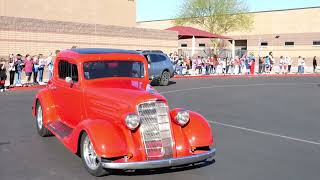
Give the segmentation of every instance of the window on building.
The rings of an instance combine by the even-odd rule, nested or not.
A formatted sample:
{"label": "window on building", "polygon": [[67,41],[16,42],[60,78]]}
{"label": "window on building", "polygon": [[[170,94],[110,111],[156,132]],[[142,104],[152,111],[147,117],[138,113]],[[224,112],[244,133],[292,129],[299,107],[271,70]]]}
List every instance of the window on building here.
{"label": "window on building", "polygon": [[59,78],[65,80],[66,77],[71,77],[74,82],[78,82],[78,74],[77,65],[68,63],[67,61],[61,60],[60,62],[59,60],[58,70]]}
{"label": "window on building", "polygon": [[296,44],[294,42],[290,41],[286,42],[285,41],[285,46],[294,46]]}
{"label": "window on building", "polygon": [[200,42],[199,47],[205,47],[207,46],[203,43],[201,43]]}
{"label": "window on building", "polygon": [[265,47],[268,46],[268,42],[261,42],[261,46]]}
{"label": "window on building", "polygon": [[318,41],[313,41],[313,45],[316,46],[320,46],[320,40]]}
{"label": "window on building", "polygon": [[181,47],[188,47],[188,45],[186,44],[181,44]]}

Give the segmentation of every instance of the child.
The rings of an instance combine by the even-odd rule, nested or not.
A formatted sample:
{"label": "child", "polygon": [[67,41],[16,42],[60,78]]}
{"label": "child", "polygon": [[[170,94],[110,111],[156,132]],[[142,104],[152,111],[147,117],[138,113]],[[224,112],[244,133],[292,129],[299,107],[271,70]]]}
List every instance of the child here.
{"label": "child", "polygon": [[6,74],[5,61],[4,59],[0,59],[0,92],[4,92],[5,90],[5,83],[7,76]]}

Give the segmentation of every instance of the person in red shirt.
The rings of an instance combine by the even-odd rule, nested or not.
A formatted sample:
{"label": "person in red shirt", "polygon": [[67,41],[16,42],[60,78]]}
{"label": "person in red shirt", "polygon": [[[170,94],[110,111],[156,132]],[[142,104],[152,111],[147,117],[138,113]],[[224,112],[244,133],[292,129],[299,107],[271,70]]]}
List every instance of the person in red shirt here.
{"label": "person in red shirt", "polygon": [[24,69],[26,76],[26,81],[25,85],[28,85],[26,86],[30,85],[30,82],[33,70],[34,63],[30,55],[28,53],[25,58],[24,65],[25,66]]}

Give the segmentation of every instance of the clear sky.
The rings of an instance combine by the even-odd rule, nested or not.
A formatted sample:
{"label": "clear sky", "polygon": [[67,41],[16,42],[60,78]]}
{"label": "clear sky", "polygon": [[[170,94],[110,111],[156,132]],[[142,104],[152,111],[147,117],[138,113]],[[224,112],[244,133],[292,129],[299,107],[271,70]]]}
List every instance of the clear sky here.
{"label": "clear sky", "polygon": [[[174,17],[177,13],[178,8],[183,0],[137,0],[137,21],[159,20],[164,19],[169,19]],[[285,9],[298,8],[307,7],[320,6],[320,0],[247,0],[251,11],[277,10],[281,9]]]}

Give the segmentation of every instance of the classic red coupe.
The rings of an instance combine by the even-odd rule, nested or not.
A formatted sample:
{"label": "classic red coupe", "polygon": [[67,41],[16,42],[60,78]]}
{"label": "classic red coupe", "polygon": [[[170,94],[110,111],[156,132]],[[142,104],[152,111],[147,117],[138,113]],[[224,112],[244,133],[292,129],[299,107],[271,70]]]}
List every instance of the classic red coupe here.
{"label": "classic red coupe", "polygon": [[36,95],[33,106],[33,114],[35,118],[37,130],[40,136],[46,136],[55,135],[67,148],[81,157],[85,167],[93,176],[104,176],[114,169],[122,170],[151,169],[186,165],[204,161],[215,156],[214,140],[211,127],[207,120],[197,113],[182,109],[175,109],[169,110],[167,100],[149,85],[148,71],[148,64],[145,58],[137,52],[124,50],[92,48],[77,48],[60,52],[56,58],[54,65],[54,76],[48,83],[47,87]]}

